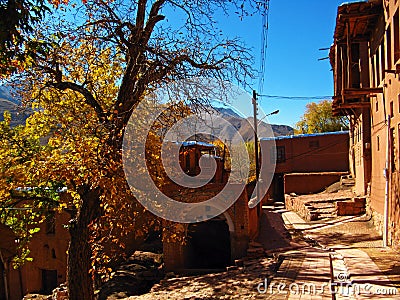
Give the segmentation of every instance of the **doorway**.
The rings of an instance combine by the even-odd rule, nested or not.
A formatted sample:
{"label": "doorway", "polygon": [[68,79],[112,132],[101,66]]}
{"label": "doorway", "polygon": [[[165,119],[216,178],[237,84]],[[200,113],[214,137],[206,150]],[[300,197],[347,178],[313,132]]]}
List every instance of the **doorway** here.
{"label": "doorway", "polygon": [[190,224],[188,228],[188,242],[186,246],[186,264],[189,269],[222,269],[230,265],[231,261],[231,247],[229,227],[223,215],[201,223]]}
{"label": "doorway", "polygon": [[42,288],[41,292],[44,294],[48,295],[52,293],[52,292],[58,285],[57,274],[57,270],[42,270]]}

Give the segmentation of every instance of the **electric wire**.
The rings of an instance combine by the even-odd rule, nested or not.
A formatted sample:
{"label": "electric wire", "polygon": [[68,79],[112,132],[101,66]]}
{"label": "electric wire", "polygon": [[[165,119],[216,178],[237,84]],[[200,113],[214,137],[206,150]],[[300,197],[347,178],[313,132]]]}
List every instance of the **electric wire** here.
{"label": "electric wire", "polygon": [[258,94],[258,97],[263,98],[277,99],[292,100],[308,101],[313,100],[323,100],[330,99],[334,96],[329,95],[317,96],[294,96],[276,95],[272,95]]}
{"label": "electric wire", "polygon": [[[336,142],[336,141],[315,149],[312,149],[298,154],[285,157],[285,160],[281,162],[284,163],[291,160],[295,160],[300,158],[306,155],[316,155],[316,153],[320,152],[335,146],[343,144],[349,142],[346,140],[344,141]],[[334,153],[340,153],[336,151],[335,151]],[[275,149],[276,152],[278,150],[276,150],[278,146]]]}
{"label": "electric wire", "polygon": [[269,22],[270,0],[265,0],[263,4],[262,11],[261,15],[262,15],[261,41],[260,67],[259,72],[259,85],[258,89],[259,93],[262,93],[263,91],[264,82],[265,78],[265,73],[266,59],[268,44],[268,36]]}

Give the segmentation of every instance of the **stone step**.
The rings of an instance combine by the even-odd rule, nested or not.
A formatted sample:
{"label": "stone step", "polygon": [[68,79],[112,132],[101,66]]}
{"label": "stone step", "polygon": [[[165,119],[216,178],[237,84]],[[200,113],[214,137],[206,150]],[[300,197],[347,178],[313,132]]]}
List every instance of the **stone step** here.
{"label": "stone step", "polygon": [[355,180],[353,179],[344,179],[341,181],[341,185],[344,186],[354,186],[355,184]]}
{"label": "stone step", "polygon": [[251,248],[247,249],[247,254],[248,256],[251,255],[264,254],[264,249],[262,248]]}
{"label": "stone step", "polygon": [[262,248],[263,246],[263,245],[259,243],[254,241],[250,241],[249,244],[249,248]]}

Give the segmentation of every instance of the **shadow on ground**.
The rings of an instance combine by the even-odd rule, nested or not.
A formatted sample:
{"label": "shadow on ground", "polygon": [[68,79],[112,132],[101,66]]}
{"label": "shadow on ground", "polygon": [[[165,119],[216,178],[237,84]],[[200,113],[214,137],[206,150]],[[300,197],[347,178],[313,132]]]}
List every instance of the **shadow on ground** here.
{"label": "shadow on ground", "polygon": [[260,226],[260,230],[259,235],[256,241],[262,245],[265,250],[270,250],[279,248],[283,248],[291,246],[290,242],[291,240],[291,236],[289,232],[285,227],[284,222],[280,213],[269,211],[264,211],[261,217]]}

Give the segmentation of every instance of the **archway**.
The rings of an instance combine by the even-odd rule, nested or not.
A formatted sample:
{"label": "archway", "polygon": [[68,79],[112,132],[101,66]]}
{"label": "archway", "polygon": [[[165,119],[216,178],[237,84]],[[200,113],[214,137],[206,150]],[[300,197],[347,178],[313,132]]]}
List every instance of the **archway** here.
{"label": "archway", "polygon": [[222,269],[231,264],[231,254],[230,227],[224,215],[223,214],[210,220],[203,222],[191,224],[188,227],[187,233],[188,241],[186,247],[186,264],[188,269]]}

